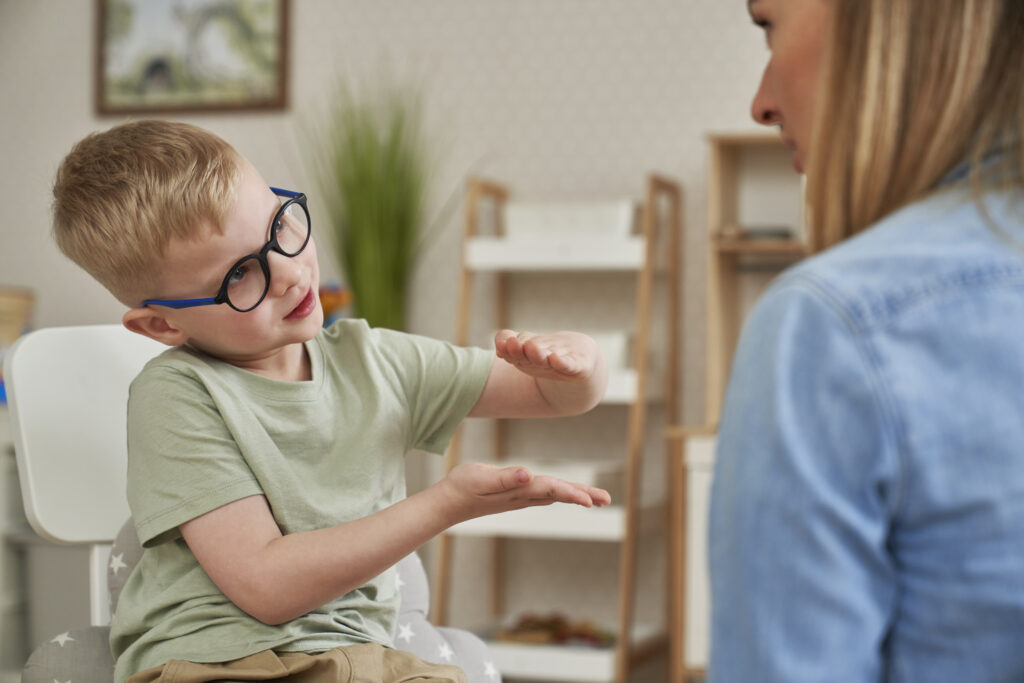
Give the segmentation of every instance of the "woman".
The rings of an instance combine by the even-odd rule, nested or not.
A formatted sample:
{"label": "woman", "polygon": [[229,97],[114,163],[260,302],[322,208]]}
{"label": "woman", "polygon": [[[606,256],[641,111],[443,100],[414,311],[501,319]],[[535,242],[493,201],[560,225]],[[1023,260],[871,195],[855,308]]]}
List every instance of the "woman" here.
{"label": "woman", "polygon": [[766,36],[771,55],[752,107],[756,122],[779,127],[798,170],[806,170],[812,247],[821,252],[779,277],[750,315],[737,350],[720,429],[709,533],[712,592],[711,682],[988,682],[1024,680],[1024,179],[1024,3],[1019,0],[749,0],[749,12]]}

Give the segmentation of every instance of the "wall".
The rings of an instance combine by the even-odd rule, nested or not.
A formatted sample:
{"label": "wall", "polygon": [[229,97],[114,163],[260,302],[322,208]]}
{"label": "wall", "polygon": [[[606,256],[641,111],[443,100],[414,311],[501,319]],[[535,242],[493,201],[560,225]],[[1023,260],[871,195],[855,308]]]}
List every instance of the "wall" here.
{"label": "wall", "polygon": [[[744,0],[344,0],[297,0],[292,4],[291,107],[287,112],[180,117],[224,135],[276,185],[314,190],[302,161],[298,127],[314,118],[327,91],[338,76],[369,83],[386,68],[422,83],[429,99],[431,127],[443,152],[436,176],[437,204],[459,190],[467,173],[483,174],[507,183],[517,195],[532,198],[641,197],[645,175],[654,170],[679,179],[685,188],[687,233],[684,407],[688,422],[701,420],[704,297],[705,131],[751,128],[749,102],[766,55],[760,34],[750,25]],[[45,326],[118,321],[122,307],[58,253],[49,238],[49,188],[56,165],[74,142],[88,132],[118,123],[118,118],[96,118],[92,109],[94,3],[89,0],[0,0],[0,92],[4,93],[0,122],[0,190],[8,205],[0,227],[0,284],[32,287],[38,296],[36,325]],[[414,331],[446,339],[453,337],[460,213],[456,212],[424,255],[415,274],[410,322]],[[326,276],[336,273],[328,248],[320,251]],[[322,214],[316,196],[311,197],[314,225]]]}
{"label": "wall", "polygon": [[[431,104],[432,125],[443,153],[437,176],[438,203],[460,188],[466,173],[482,173],[509,183],[517,195],[540,199],[559,197],[641,196],[643,176],[654,169],[680,179],[686,191],[687,263],[686,407],[689,420],[700,420],[703,296],[704,132],[751,127],[747,106],[766,54],[741,0],[435,0],[426,3],[409,0],[297,0],[293,5],[291,108],[287,112],[180,117],[223,135],[254,161],[271,183],[313,189],[298,152],[298,125],[314,119],[327,89],[337,77],[372,80],[383,66],[423,82]],[[122,119],[95,117],[92,107],[94,4],[91,0],[0,1],[0,92],[4,93],[0,122],[0,191],[10,204],[7,217],[0,225],[0,284],[27,286],[37,291],[37,326],[117,321],[122,307],[54,249],[49,236],[49,189],[56,166],[73,143],[87,132],[113,125]],[[458,220],[457,214],[425,255],[416,273],[410,320],[413,330],[448,339],[453,333],[457,268]],[[336,273],[327,249],[321,249],[327,274]],[[313,197],[314,220],[323,215]]]}

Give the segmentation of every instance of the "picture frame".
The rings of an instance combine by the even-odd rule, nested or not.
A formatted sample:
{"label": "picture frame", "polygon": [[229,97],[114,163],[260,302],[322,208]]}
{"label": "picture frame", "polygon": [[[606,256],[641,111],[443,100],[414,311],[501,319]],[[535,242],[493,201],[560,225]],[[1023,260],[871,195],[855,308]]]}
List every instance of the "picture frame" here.
{"label": "picture frame", "polygon": [[286,109],[288,100],[288,64],[289,0],[96,0],[95,107],[99,115],[207,112]]}

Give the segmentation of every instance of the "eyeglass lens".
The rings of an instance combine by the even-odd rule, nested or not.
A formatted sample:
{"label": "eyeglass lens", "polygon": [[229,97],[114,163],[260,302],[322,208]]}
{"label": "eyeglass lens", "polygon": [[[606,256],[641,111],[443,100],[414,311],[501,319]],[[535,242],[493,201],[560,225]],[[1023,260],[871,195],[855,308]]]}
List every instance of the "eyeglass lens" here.
{"label": "eyeglass lens", "polygon": [[[268,288],[267,274],[258,255],[250,255],[238,262],[228,276],[227,281],[226,294],[230,305],[237,310],[244,311],[250,310],[261,302]],[[302,206],[295,202],[287,204],[271,228],[274,233],[270,239],[276,238],[277,245],[286,256],[293,257],[303,250],[310,236],[310,227],[308,215]]]}

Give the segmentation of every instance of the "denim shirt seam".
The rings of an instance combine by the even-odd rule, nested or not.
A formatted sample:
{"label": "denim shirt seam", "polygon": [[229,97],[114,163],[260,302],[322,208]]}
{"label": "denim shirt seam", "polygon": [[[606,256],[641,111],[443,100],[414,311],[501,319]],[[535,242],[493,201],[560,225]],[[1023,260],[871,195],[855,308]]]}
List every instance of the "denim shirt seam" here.
{"label": "denim shirt seam", "polygon": [[806,291],[832,313],[849,332],[854,345],[859,351],[870,374],[871,392],[883,424],[887,426],[894,447],[896,459],[895,474],[898,478],[894,483],[892,500],[889,508],[893,519],[898,518],[904,509],[907,497],[906,491],[911,469],[906,446],[905,420],[883,371],[880,357],[872,340],[874,328],[858,311],[859,307],[847,298],[825,278],[811,271],[802,271],[790,278],[790,285]]}
{"label": "denim shirt seam", "polygon": [[1024,285],[1024,264],[1006,264],[970,270],[962,270],[931,281],[922,286],[905,288],[882,296],[874,297],[874,300],[857,303],[851,302],[849,306],[857,319],[862,320],[864,333],[879,330],[895,319],[921,306],[927,305],[938,298],[947,296],[952,292],[962,291],[966,288],[995,288],[1018,285]]}

